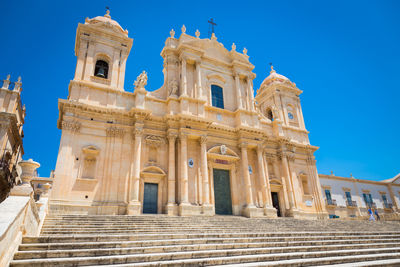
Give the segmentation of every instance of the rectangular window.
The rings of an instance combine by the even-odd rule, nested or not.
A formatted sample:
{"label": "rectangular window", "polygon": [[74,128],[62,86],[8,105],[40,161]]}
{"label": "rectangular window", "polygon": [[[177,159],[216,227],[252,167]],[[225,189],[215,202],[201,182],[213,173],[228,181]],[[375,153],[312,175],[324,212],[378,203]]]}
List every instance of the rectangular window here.
{"label": "rectangular window", "polygon": [[352,204],[352,200],[351,193],[347,191],[348,192],[345,192],[347,202],[350,204]]}
{"label": "rectangular window", "polygon": [[384,204],[386,207],[388,203],[387,200],[386,194],[382,194],[382,199],[384,203]]}
{"label": "rectangular window", "polygon": [[220,87],[216,85],[211,85],[212,101],[212,106],[217,107],[223,109],[225,109],[224,108],[223,89]]}
{"label": "rectangular window", "polygon": [[372,199],[372,198],[371,194],[369,194],[363,193],[363,198],[367,206],[371,207],[373,202]]}
{"label": "rectangular window", "polygon": [[328,203],[332,201],[331,194],[331,193],[329,189],[325,189],[325,192],[326,198],[328,202]]}

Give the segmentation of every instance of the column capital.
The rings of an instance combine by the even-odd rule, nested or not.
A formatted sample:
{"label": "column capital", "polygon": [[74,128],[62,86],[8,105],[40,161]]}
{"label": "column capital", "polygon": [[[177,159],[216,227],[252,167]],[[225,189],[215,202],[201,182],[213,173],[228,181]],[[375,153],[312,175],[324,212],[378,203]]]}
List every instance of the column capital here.
{"label": "column capital", "polygon": [[265,157],[268,159],[272,160],[277,158],[277,154],[271,153],[267,153],[269,152],[265,153]]}
{"label": "column capital", "polygon": [[178,136],[178,133],[174,131],[168,131],[167,137],[170,142],[171,142],[175,141]]}
{"label": "column capital", "polygon": [[257,144],[257,152],[261,152],[262,153],[265,147],[264,144],[260,143],[261,144]]}
{"label": "column capital", "polygon": [[179,132],[179,139],[181,140],[185,140],[186,141],[188,137],[189,134],[185,132]]}
{"label": "column capital", "polygon": [[200,138],[200,143],[202,144],[206,144],[207,142],[207,135],[201,135]]}
{"label": "column capital", "polygon": [[71,121],[69,121],[63,120],[61,124],[61,128],[62,130],[66,130],[74,132],[79,132],[81,127],[81,123],[75,120]]}
{"label": "column capital", "polygon": [[240,148],[243,149],[247,149],[248,145],[248,143],[246,142],[241,142],[239,145]]}
{"label": "column capital", "polygon": [[144,131],[142,126],[135,126],[132,130],[132,136],[133,138],[137,138],[142,137]]}

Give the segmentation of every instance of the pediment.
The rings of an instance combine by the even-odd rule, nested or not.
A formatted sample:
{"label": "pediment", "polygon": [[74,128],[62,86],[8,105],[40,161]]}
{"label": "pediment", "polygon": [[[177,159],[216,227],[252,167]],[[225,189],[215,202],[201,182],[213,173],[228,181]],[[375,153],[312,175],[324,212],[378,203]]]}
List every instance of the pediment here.
{"label": "pediment", "polygon": [[239,157],[233,150],[228,147],[224,145],[218,145],[209,149],[207,153],[210,156],[217,157],[215,156],[226,157],[235,159],[239,159]]}
{"label": "pediment", "polygon": [[166,174],[160,167],[156,166],[148,166],[144,168],[143,168],[141,172],[143,174],[149,174],[162,175],[166,175]]}

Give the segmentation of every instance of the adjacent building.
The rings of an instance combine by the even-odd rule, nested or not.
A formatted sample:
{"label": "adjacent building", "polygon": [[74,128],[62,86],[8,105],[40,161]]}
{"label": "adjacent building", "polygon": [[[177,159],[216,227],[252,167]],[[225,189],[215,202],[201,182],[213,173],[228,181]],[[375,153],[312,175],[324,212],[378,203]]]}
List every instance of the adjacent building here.
{"label": "adjacent building", "polygon": [[10,76],[9,74],[0,89],[0,202],[2,202],[8,195],[11,189],[15,184],[20,182],[18,172],[17,163],[21,160],[24,153],[23,146],[23,126],[25,118],[25,106],[22,105],[21,96],[22,86],[21,77],[15,82],[10,81]]}

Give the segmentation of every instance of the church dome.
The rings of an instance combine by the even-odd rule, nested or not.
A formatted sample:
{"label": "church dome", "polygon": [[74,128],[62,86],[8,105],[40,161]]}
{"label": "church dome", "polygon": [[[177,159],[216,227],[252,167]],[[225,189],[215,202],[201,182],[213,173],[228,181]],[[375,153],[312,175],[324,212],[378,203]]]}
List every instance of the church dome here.
{"label": "church dome", "polygon": [[98,16],[91,19],[89,19],[87,18],[85,22],[87,24],[94,24],[101,23],[112,27],[116,29],[122,33],[126,35],[128,34],[128,31],[123,29],[118,22],[112,19],[111,20],[110,12],[108,9],[106,13],[104,16]]}
{"label": "church dome", "polygon": [[276,73],[276,72],[271,64],[271,68],[270,75],[266,78],[265,78],[261,85],[261,87],[269,85],[270,83],[275,81],[282,82],[290,82],[290,80],[286,77],[280,74]]}

